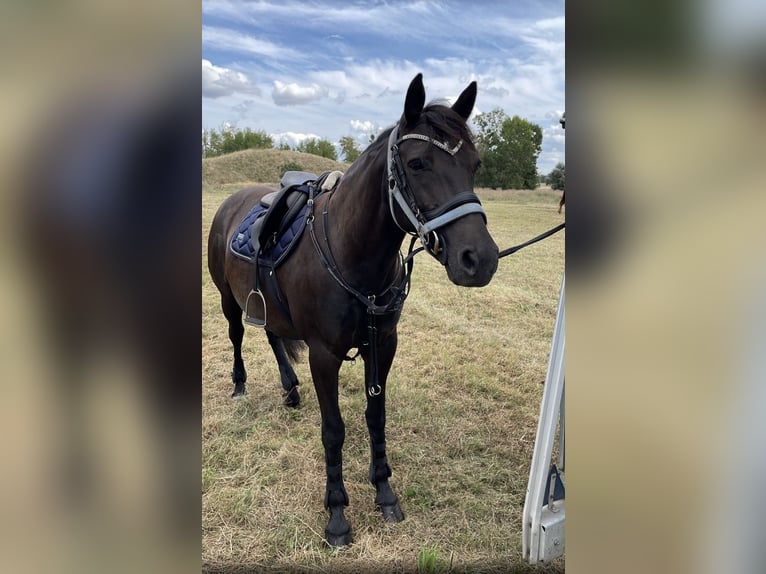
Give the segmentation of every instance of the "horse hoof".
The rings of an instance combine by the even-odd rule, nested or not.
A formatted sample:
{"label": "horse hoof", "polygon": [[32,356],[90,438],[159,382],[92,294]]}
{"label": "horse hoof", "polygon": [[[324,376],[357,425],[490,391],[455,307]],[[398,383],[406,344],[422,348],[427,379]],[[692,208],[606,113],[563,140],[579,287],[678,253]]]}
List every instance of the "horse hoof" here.
{"label": "horse hoof", "polygon": [[390,523],[396,523],[400,522],[404,520],[404,516],[399,504],[397,503],[391,505],[379,505],[379,509],[381,510],[383,517],[384,521]]}
{"label": "horse hoof", "polygon": [[285,394],[283,399],[284,405],[291,408],[295,408],[299,406],[300,402],[300,396],[297,387],[293,387],[289,392]]}
{"label": "horse hoof", "polygon": [[325,529],[325,541],[328,546],[337,548],[346,546],[350,545],[353,541],[352,533],[350,529],[345,533],[337,535],[332,533]]}
{"label": "horse hoof", "polygon": [[231,396],[233,398],[238,398],[243,397],[246,393],[245,386],[243,383],[240,387],[240,385],[236,385],[234,390]]}

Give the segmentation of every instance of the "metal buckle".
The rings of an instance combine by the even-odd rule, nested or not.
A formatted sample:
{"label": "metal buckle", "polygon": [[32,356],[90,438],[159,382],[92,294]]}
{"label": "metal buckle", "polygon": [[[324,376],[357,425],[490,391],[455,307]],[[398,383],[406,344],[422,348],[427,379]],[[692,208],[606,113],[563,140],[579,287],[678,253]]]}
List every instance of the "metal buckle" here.
{"label": "metal buckle", "polygon": [[370,397],[375,397],[380,395],[382,391],[382,389],[380,385],[379,384],[369,388],[368,391]]}

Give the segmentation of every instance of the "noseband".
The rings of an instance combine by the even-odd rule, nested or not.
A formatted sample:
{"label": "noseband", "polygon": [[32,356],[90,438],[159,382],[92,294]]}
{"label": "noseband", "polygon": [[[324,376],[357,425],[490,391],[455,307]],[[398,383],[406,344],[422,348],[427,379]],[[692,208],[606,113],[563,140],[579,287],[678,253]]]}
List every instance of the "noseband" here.
{"label": "noseband", "polygon": [[[389,206],[392,217],[397,226],[406,233],[419,237],[424,247],[434,256],[442,250],[442,244],[436,230],[455,220],[471,213],[480,213],[486,222],[486,215],[478,197],[471,191],[460,192],[443,205],[425,212],[421,211],[407,182],[405,171],[399,155],[399,146],[404,140],[415,139],[430,143],[453,156],[457,153],[463,144],[463,139],[453,148],[426,135],[411,133],[398,138],[398,126],[395,126],[388,137],[387,172],[389,191]],[[408,219],[412,229],[407,229],[398,222],[394,207],[394,199]]]}

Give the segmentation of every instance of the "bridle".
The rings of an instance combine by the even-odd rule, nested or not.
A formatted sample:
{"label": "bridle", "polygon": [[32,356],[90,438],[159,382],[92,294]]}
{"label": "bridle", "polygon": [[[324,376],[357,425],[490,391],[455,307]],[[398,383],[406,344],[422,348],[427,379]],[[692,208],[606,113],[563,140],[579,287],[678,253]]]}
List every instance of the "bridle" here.
{"label": "bridle", "polygon": [[[430,143],[453,156],[459,151],[463,143],[462,138],[455,147],[451,148],[446,144],[422,134],[413,133],[398,137],[398,126],[394,126],[388,138],[387,165],[387,175],[389,194],[389,205],[391,216],[398,227],[407,234],[419,237],[424,248],[435,256],[443,249],[444,242],[435,231],[455,220],[471,213],[480,213],[486,223],[486,215],[477,195],[470,191],[461,192],[439,207],[423,212],[419,207],[412,191],[409,186],[399,153],[400,144],[404,141],[412,139],[424,141]],[[410,225],[402,225],[397,218],[394,201],[399,205]]]}
{"label": "bridle", "polygon": [[[443,248],[444,243],[435,231],[455,220],[471,213],[480,213],[486,223],[486,215],[478,197],[471,191],[461,192],[439,207],[422,212],[408,184],[399,153],[399,147],[402,142],[411,139],[425,141],[454,156],[464,143],[461,139],[454,148],[423,134],[407,134],[398,139],[398,127],[394,127],[388,139],[387,168],[390,213],[397,226],[412,237],[407,257],[400,256],[398,277],[380,294],[365,294],[349,284],[340,271],[330,248],[327,223],[329,199],[325,203],[322,213],[325,249],[322,247],[316,235],[314,223],[314,199],[317,191],[315,183],[309,186],[308,213],[306,221],[313,244],[322,264],[338,284],[366,307],[367,325],[367,339],[362,345],[368,347],[371,369],[369,378],[365,377],[366,391],[371,398],[381,394],[377,362],[377,333],[376,320],[378,316],[388,315],[400,311],[409,292],[415,254],[425,249],[435,257]],[[500,256],[507,255],[554,233],[556,229],[508,250]],[[398,221],[394,205],[395,200],[407,218],[413,229],[408,229]],[[380,303],[376,300],[387,293],[390,297],[387,303]],[[415,241],[420,237],[421,247],[414,249]],[[354,360],[355,357],[346,357],[342,360]],[[335,190],[335,186],[329,191],[330,196]]]}
{"label": "bridle", "polygon": [[[404,261],[409,261],[417,252],[424,249],[435,256],[444,248],[444,240],[436,233],[437,229],[470,213],[480,213],[486,225],[486,214],[477,195],[470,191],[460,192],[440,207],[423,212],[419,208],[412,192],[407,183],[406,175],[399,154],[399,146],[403,141],[413,139],[430,143],[453,156],[459,151],[463,143],[462,138],[453,149],[446,144],[423,134],[411,133],[398,138],[398,126],[394,126],[388,138],[387,169],[390,213],[397,226],[406,233],[413,236],[408,256]],[[525,242],[499,252],[499,258],[505,257],[556,233],[566,227],[563,223]],[[412,229],[408,229],[399,222],[394,206],[394,199],[409,221]],[[414,240],[419,237],[423,246],[413,252]]]}

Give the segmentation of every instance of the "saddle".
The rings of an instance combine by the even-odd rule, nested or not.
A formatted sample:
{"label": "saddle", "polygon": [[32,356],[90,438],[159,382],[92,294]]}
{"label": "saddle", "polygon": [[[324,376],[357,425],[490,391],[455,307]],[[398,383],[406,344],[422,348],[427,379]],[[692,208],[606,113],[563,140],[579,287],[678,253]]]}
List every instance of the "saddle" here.
{"label": "saddle", "polygon": [[[233,253],[237,256],[253,263],[253,284],[245,306],[245,323],[261,327],[266,327],[265,302],[260,286],[260,268],[269,268],[268,277],[273,280],[277,300],[289,318],[289,311],[283,303],[283,298],[273,271],[287,259],[301,236],[306,225],[307,202],[312,189],[314,198],[325,191],[334,189],[343,174],[339,171],[327,172],[318,177],[314,173],[299,171],[287,171],[282,177],[279,190],[265,195],[243,220],[231,239],[230,246]],[[251,299],[254,294],[260,299],[263,312],[263,320],[251,313]]]}
{"label": "saddle", "polygon": [[279,190],[265,195],[260,199],[260,205],[267,210],[264,216],[255,220],[250,236],[257,239],[254,243],[254,250],[258,255],[273,248],[276,244],[279,237],[284,233],[306,204],[308,199],[309,189],[307,183],[317,181],[317,176],[313,173],[301,171],[287,171],[282,177]]}

